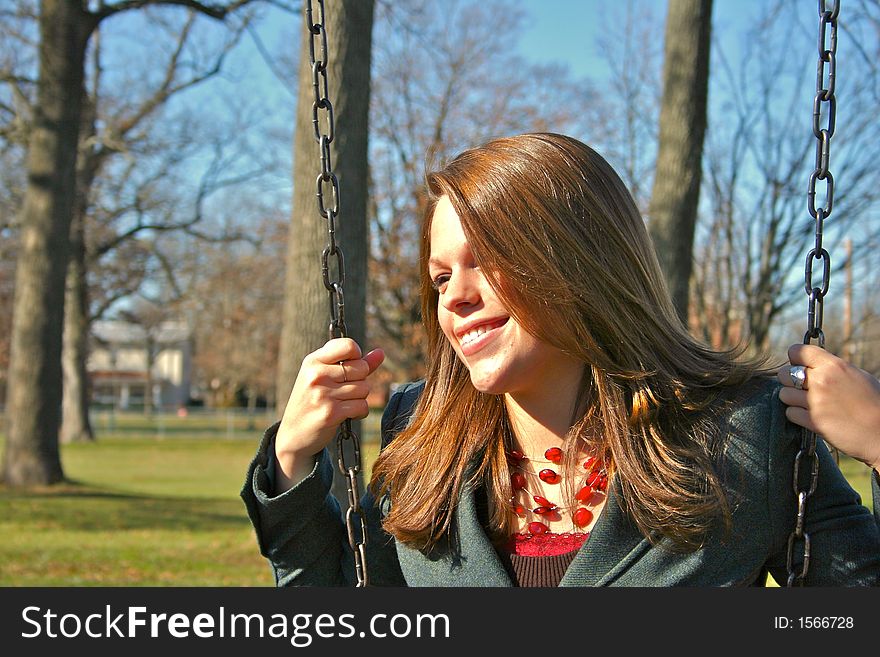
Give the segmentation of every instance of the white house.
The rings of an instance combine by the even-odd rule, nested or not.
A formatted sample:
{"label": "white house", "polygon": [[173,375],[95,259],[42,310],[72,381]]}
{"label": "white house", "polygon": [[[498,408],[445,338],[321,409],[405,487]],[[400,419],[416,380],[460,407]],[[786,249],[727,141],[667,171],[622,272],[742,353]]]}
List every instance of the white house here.
{"label": "white house", "polygon": [[191,331],[185,323],[174,321],[163,322],[149,330],[140,325],[114,320],[96,321],[92,327],[92,346],[87,366],[91,382],[93,403],[114,405],[121,409],[142,405],[150,393],[154,407],[179,407],[185,405],[190,398],[192,360]]}

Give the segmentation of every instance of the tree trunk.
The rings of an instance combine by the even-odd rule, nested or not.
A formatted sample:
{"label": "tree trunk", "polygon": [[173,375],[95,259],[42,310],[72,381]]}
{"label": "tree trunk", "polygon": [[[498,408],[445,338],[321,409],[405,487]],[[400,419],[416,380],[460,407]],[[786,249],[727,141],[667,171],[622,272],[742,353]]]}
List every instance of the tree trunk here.
{"label": "tree trunk", "polygon": [[94,180],[95,166],[85,145],[95,134],[95,110],[93,102],[84,94],[81,115],[82,135],[77,163],[74,215],[72,221],[70,240],[70,260],[67,273],[62,356],[63,378],[63,396],[60,438],[64,443],[91,441],[95,439],[89,416],[90,394],[87,370],[89,330],[91,325],[88,299],[87,266],[85,235],[89,194]]}
{"label": "tree trunk", "polygon": [[[345,278],[345,318],[349,336],[357,341],[365,350],[367,266],[367,157],[371,43],[374,0],[343,0],[327,4],[326,27],[328,43],[328,94],[333,107],[335,131],[331,149],[332,166],[341,186],[336,238],[344,254]],[[312,107],[314,96],[309,56],[309,34],[304,25],[300,50],[299,85],[294,146],[294,193],[286,263],[286,282],[276,395],[279,416],[283,411],[303,358],[327,341],[330,321],[328,295],[322,282],[321,253],[328,241],[327,222],[318,212],[315,180],[322,170],[312,124]],[[327,131],[324,112],[320,112],[322,133]],[[334,202],[325,194],[325,208]],[[341,499],[348,500],[343,487]],[[318,46],[315,57],[322,57]],[[338,486],[333,486],[338,498]]]}
{"label": "tree trunk", "polygon": [[60,438],[63,442],[94,441],[94,436],[89,417],[89,405],[90,395],[87,369],[89,320],[83,223],[85,219],[83,208],[78,205],[71,232],[71,255],[68,267],[64,320],[62,364],[63,368],[63,398]]}
{"label": "tree trunk", "polygon": [[664,84],[660,116],[657,164],[649,209],[650,229],[675,307],[683,322],[688,323],[689,284],[692,268],[692,253],[702,171],[702,149],[707,120],[707,108],[712,0],[669,0],[665,38],[664,69]]}
{"label": "tree trunk", "polygon": [[83,87],[84,53],[88,35],[81,3],[64,0],[42,0],[40,7],[39,73],[33,126],[28,155],[27,169],[28,181],[23,205],[21,250],[17,266],[9,384],[8,427],[3,466],[3,479],[10,486],[50,484],[64,480],[58,446],[62,390],[61,356],[66,272],[75,183],[77,148]]}

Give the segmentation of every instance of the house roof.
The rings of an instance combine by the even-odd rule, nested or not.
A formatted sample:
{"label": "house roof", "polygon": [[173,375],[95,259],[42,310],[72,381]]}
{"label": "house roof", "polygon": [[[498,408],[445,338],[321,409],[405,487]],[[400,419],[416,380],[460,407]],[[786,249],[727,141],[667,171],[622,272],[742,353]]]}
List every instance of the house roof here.
{"label": "house roof", "polygon": [[[91,331],[93,336],[99,341],[108,344],[134,344],[141,345],[145,343],[147,338],[147,329],[140,325],[117,320],[100,320],[93,323]],[[191,332],[185,322],[173,321],[166,321],[151,329],[150,333],[157,344],[174,344],[183,342],[189,339]]]}

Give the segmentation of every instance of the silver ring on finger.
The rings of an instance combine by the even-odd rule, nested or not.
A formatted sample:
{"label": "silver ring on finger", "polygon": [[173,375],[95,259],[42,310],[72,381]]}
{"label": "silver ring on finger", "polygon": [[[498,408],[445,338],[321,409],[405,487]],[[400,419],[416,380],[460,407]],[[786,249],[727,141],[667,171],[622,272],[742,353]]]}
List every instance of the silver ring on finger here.
{"label": "silver ring on finger", "polygon": [[806,382],[806,367],[801,365],[797,365],[789,367],[789,375],[794,387],[799,390],[803,390]]}
{"label": "silver ring on finger", "polygon": [[348,382],[346,369],[345,370],[344,362],[340,361],[339,364],[342,370],[343,376],[343,383],[347,383]]}

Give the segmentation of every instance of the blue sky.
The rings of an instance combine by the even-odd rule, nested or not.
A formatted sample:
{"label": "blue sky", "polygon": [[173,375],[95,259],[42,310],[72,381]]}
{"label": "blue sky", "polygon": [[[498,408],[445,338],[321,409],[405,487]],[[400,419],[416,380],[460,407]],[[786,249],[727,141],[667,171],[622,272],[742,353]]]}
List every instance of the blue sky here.
{"label": "blue sky", "polygon": [[[662,55],[667,4],[665,0],[553,0],[513,0],[525,14],[516,47],[524,59],[532,63],[560,64],[569,68],[573,78],[600,80],[609,73],[601,48],[602,40],[606,33],[620,34],[620,27],[615,21],[624,21],[627,11],[649,12],[656,25],[654,45]],[[768,0],[714,0],[712,13],[713,23],[713,40],[720,41],[728,54],[735,56],[744,28],[761,18],[761,12],[767,10]],[[275,54],[281,47],[295,51],[299,28],[299,17],[271,10],[271,18],[263,23],[258,30],[266,48]],[[249,39],[245,39],[242,57],[250,61],[248,79],[238,83],[259,84],[259,93],[274,97],[282,104],[293,100],[289,93],[282,89],[262,61]],[[807,24],[813,24],[818,11],[814,1],[801,0]],[[813,44],[815,35],[803,35]]]}
{"label": "blue sky", "polygon": [[[597,73],[598,38],[604,27],[621,16],[632,0],[620,0],[610,3],[605,0],[516,0],[526,14],[519,49],[523,56],[532,61],[561,63],[569,66],[576,77]],[[724,36],[734,25],[744,25],[749,16],[755,19],[755,12],[766,6],[765,0],[715,0],[713,8],[713,25],[717,36]],[[298,27],[293,23],[297,18],[279,12],[271,27],[261,29],[269,47],[280,34],[289,34]],[[632,4],[649,6],[657,21],[657,40],[663,41],[667,0],[643,0]],[[815,3],[805,2],[805,9],[809,9],[811,17],[816,13]]]}
{"label": "blue sky", "polygon": [[[607,4],[594,0],[564,0],[550,3],[545,0],[520,0],[523,7],[529,14],[520,46],[523,56],[533,61],[566,62],[577,77],[596,71],[592,65],[596,56],[596,37],[605,20],[599,17],[607,12]],[[665,11],[666,0],[657,0],[658,10]]]}
{"label": "blue sky", "polygon": [[[574,76],[601,75],[601,69],[596,66],[599,33],[609,21],[618,19],[626,8],[627,0],[610,3],[602,0],[518,0],[529,15],[520,45],[522,55],[534,61],[558,62],[568,64]],[[715,0],[713,8],[713,27],[717,36],[722,38],[732,31],[733,27],[743,24],[748,16],[756,17],[754,12],[767,5],[757,0]],[[654,0],[649,3],[657,21],[657,39],[662,42],[665,26],[666,0]],[[815,2],[804,2],[805,8],[816,14]]]}

